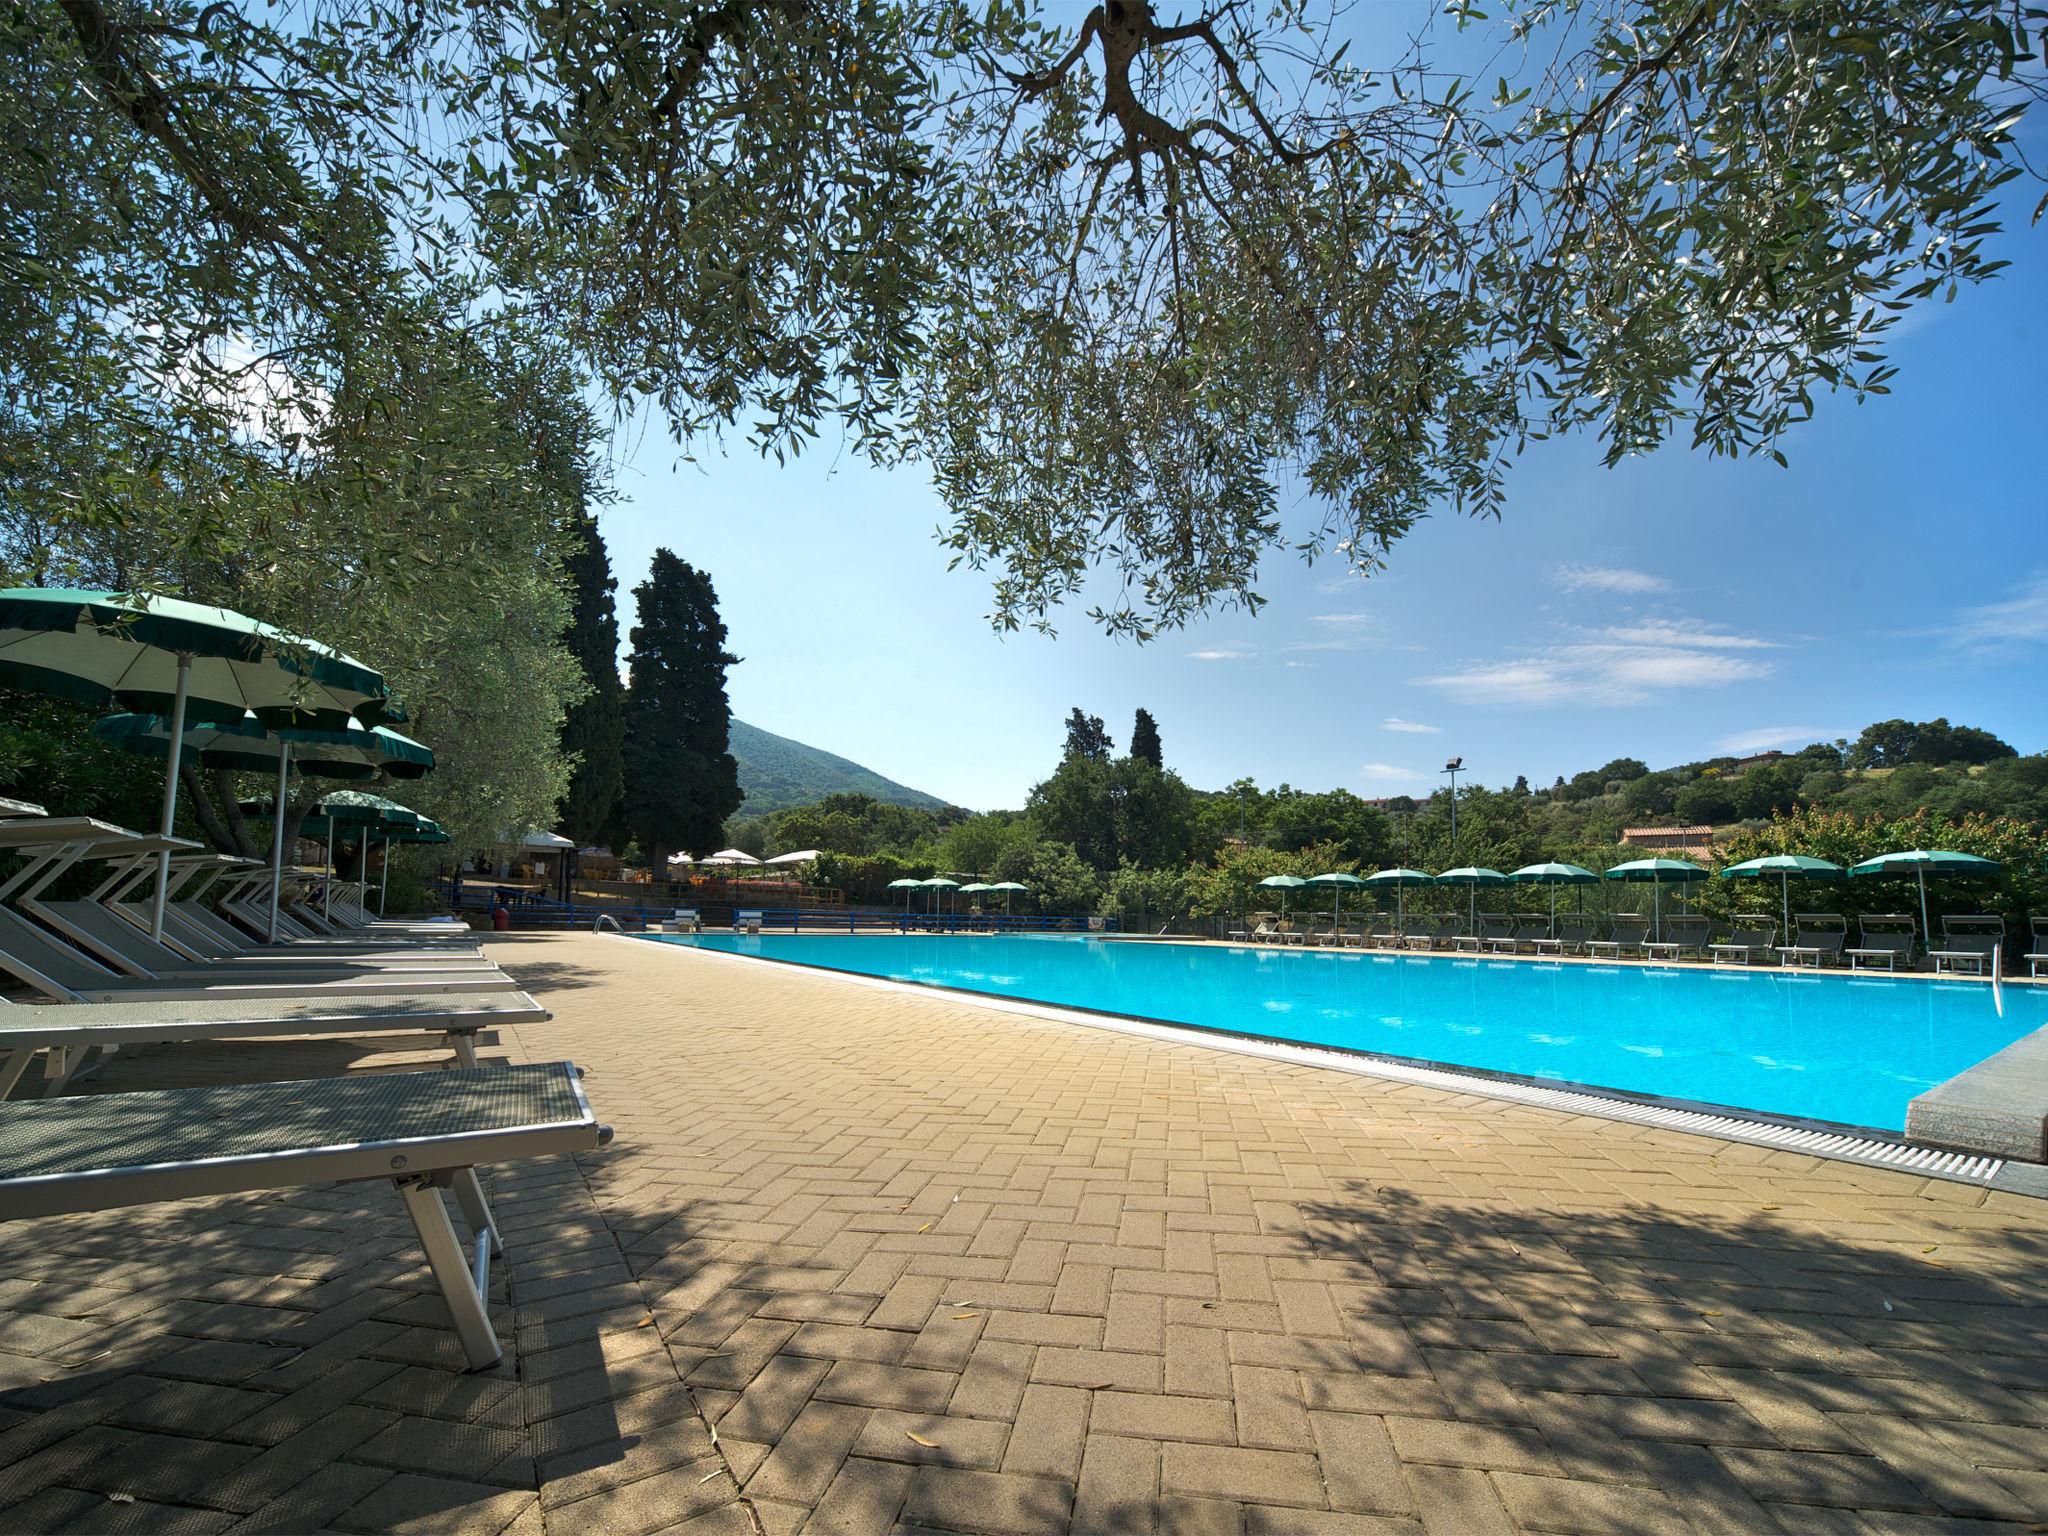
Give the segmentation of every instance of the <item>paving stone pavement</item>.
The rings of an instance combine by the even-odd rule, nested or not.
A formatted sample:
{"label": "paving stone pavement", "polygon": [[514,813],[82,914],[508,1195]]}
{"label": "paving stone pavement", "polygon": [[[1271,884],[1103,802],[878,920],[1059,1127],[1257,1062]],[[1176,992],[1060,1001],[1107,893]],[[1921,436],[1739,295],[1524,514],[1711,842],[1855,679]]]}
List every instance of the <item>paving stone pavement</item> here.
{"label": "paving stone pavement", "polygon": [[[0,1230],[0,1532],[17,1530],[850,1533],[1118,1532],[1246,1536],[1540,1532],[2007,1533],[2048,1522],[2048,1204],[1977,1188],[1085,1028],[629,940],[523,935],[492,950],[557,1012],[553,1023],[502,1032],[500,1055],[576,1059],[618,1142],[589,1158],[503,1169],[489,1180],[510,1248],[493,1303],[509,1357],[494,1373],[463,1375],[398,1205],[381,1185],[200,1202]],[[116,1064],[89,1088],[423,1064],[344,1042],[144,1052]]]}

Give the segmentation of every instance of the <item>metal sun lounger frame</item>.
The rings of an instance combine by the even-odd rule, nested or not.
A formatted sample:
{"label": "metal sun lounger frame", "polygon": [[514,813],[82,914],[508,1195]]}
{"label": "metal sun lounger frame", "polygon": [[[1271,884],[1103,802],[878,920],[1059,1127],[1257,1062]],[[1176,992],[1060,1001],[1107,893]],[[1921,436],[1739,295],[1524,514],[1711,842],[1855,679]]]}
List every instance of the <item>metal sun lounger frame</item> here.
{"label": "metal sun lounger frame", "polygon": [[[571,1062],[439,1073],[385,1073],[310,1081],[97,1095],[0,1106],[0,1211],[10,1220],[116,1210],[139,1204],[382,1178],[389,1179],[408,1213],[471,1369],[487,1369],[503,1356],[487,1311],[490,1262],[504,1247],[475,1171],[491,1163],[596,1149],[611,1142],[611,1129],[597,1122]],[[132,1163],[87,1154],[52,1167],[49,1153],[24,1165],[3,1151],[33,1137],[46,1149],[70,1134],[97,1146],[146,1147]],[[221,1150],[218,1126],[225,1124],[300,1132],[270,1138],[283,1144],[237,1152]],[[452,1190],[474,1236],[467,1255],[450,1221],[441,1191]]]}
{"label": "metal sun lounger frame", "polygon": [[[1820,913],[1795,913],[1792,942],[1777,947],[1777,952],[1787,965],[1796,965],[1806,958],[1816,970],[1832,960],[1839,960],[1847,946],[1847,921],[1838,914]],[[1817,943],[1813,940],[1830,941]]]}
{"label": "metal sun lounger frame", "polygon": [[1479,932],[1453,935],[1451,939],[1451,948],[1478,953],[1493,943],[1512,941],[1515,926],[1513,920],[1494,914],[1482,914],[1479,919]]}
{"label": "metal sun lounger frame", "polygon": [[1715,964],[1730,962],[1754,965],[1760,963],[1757,956],[1774,954],[1778,920],[1761,914],[1741,914],[1732,919],[1730,933],[1723,939],[1708,945],[1709,956]]}
{"label": "metal sun lounger frame", "polygon": [[1625,950],[1633,950],[1641,955],[1650,930],[1650,924],[1638,914],[1615,914],[1611,920],[1610,935],[1607,939],[1588,939],[1583,947],[1587,956],[1595,956],[1604,951],[1611,951],[1617,961]]}
{"label": "metal sun lounger frame", "polygon": [[2030,977],[2039,979],[2042,965],[2048,964],[2048,918],[2033,916],[2028,920],[2032,939],[2032,951],[2023,957],[2028,964]]}
{"label": "metal sun lounger frame", "polygon": [[[200,964],[221,960],[267,957],[295,961],[326,957],[329,961],[414,962],[424,959],[475,962],[483,953],[465,927],[454,930],[445,940],[420,941],[397,936],[380,939],[322,939],[299,945],[255,946],[234,926],[205,907],[196,897],[225,873],[247,869],[250,862],[228,855],[201,852],[176,855],[171,859],[170,897],[164,905],[164,944]],[[145,852],[131,857],[125,868],[118,867],[89,897],[145,932],[149,921],[148,908],[126,900],[130,892],[155,874],[155,860]],[[176,894],[190,884],[189,893]]]}
{"label": "metal sun lounger frame", "polygon": [[1966,962],[1980,976],[1995,968],[2002,955],[2004,936],[2004,923],[2002,918],[1989,914],[1943,918],[1943,947],[1937,950],[1930,947],[1927,957],[1936,975],[1943,974],[1945,964],[1951,969]]}
{"label": "metal sun lounger frame", "polygon": [[166,1002],[72,1003],[37,1005],[0,1004],[0,1102],[6,1099],[39,1052],[50,1052],[52,1070],[46,1067],[45,1096],[57,1093],[102,1049],[111,1057],[125,1046],[239,1038],[349,1036],[419,1032],[440,1035],[461,1067],[477,1067],[476,1036],[485,1029],[548,1021],[553,1014],[525,992],[442,995],[379,1000],[356,1005],[325,999],[189,1003]]}
{"label": "metal sun lounger frame", "polygon": [[1662,937],[1644,943],[1641,947],[1645,958],[1675,960],[1688,951],[1698,954],[1707,954],[1711,937],[1711,921],[1696,914],[1680,914],[1664,921],[1664,935],[1679,930],[1692,937],[1678,938]]}
{"label": "metal sun lounger frame", "polygon": [[1888,971],[1895,971],[1902,961],[1907,969],[1912,969],[1918,924],[1910,913],[1866,914],[1859,919],[1859,945],[1842,951],[1852,970],[1879,966]]}
{"label": "metal sun lounger frame", "polygon": [[1526,945],[1530,953],[1535,953],[1539,943],[1549,940],[1550,925],[1547,915],[1542,913],[1517,912],[1514,916],[1514,931],[1504,938],[1497,936],[1487,938],[1486,943],[1491,950],[1512,954],[1521,953]]}
{"label": "metal sun lounger frame", "polygon": [[[477,974],[483,982],[502,974],[481,955],[404,953],[390,957],[277,951],[195,962],[168,944],[158,944],[144,929],[102,903],[103,893],[127,874],[127,858],[150,858],[169,845],[188,853],[193,846],[180,839],[119,833],[104,837],[83,837],[45,847],[23,849],[31,864],[4,888],[13,893],[14,904],[114,971],[146,983],[235,982],[265,983],[318,978],[320,967],[342,977],[372,978]],[[112,876],[85,898],[51,902],[41,894],[75,864],[111,856],[120,860]]]}
{"label": "metal sun lounger frame", "polygon": [[1583,954],[1597,928],[1592,920],[1580,915],[1566,915],[1559,920],[1557,933],[1534,940],[1532,948],[1539,954],[1554,952],[1559,956],[1575,952]]}

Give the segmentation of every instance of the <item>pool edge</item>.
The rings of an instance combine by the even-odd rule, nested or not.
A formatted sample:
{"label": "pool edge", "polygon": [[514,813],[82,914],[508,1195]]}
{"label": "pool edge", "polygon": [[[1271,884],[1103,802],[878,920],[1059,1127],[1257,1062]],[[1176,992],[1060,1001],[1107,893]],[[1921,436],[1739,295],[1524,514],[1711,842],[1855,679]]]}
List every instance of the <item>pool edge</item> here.
{"label": "pool edge", "polygon": [[[1011,1014],[1383,1079],[1420,1084],[1570,1114],[1590,1114],[1623,1123],[1700,1135],[2048,1199],[2048,1169],[1996,1155],[1929,1145],[1884,1129],[1841,1125],[1709,1103],[1639,1094],[1593,1085],[1562,1085],[1508,1073],[1328,1046],[1309,1045],[1252,1034],[1013,998],[961,988],[909,982],[769,956],[703,947],[684,942],[659,945],[723,961],[770,965],[923,999],[947,999]],[[670,936],[607,935],[622,942],[657,942]]]}

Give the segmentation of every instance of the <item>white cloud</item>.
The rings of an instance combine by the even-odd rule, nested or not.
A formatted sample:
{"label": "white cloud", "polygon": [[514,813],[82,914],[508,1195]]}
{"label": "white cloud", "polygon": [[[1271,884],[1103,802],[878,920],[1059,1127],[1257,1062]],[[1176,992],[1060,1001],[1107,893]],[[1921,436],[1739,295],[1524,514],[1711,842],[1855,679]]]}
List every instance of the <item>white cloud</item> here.
{"label": "white cloud", "polygon": [[1819,741],[1830,741],[1845,733],[1832,727],[1804,725],[1762,727],[1725,736],[1714,743],[1717,752],[1733,755],[1747,755],[1775,747],[1803,746]]}
{"label": "white cloud", "polygon": [[1938,632],[1952,647],[1995,648],[2048,643],[2048,568],[2038,570],[2007,599],[1994,603],[1964,608]]}
{"label": "white cloud", "polygon": [[1349,612],[1312,615],[1311,622],[1340,627],[1377,627],[1381,621],[1377,615],[1367,613]]}
{"label": "white cloud", "polygon": [[1643,594],[1670,591],[1671,582],[1653,574],[1630,569],[1578,564],[1563,564],[1555,569],[1554,578],[1559,586],[1568,591],[1595,591],[1625,594]]}
{"label": "white cloud", "polygon": [[1188,653],[1191,659],[1205,662],[1244,659],[1252,653],[1248,649],[1225,648],[1202,649]]}
{"label": "white cloud", "polygon": [[1369,782],[1393,782],[1416,783],[1428,781],[1429,775],[1396,765],[1379,762],[1367,762],[1360,767],[1360,775]]}
{"label": "white cloud", "polygon": [[1632,625],[1610,627],[1597,632],[1601,637],[1624,645],[1747,650],[1778,648],[1776,643],[1757,637],[1732,633],[1724,627],[1687,619],[1673,620],[1651,620]]}
{"label": "white cloud", "polygon": [[1593,632],[1597,638],[1497,660],[1477,661],[1417,680],[1464,702],[1481,704],[1626,706],[1650,702],[1673,692],[1720,687],[1770,676],[1774,665],[1751,653],[1772,648],[1774,643],[1684,619]]}
{"label": "white cloud", "polygon": [[1389,717],[1383,721],[1382,728],[1389,731],[1407,734],[1424,734],[1428,735],[1441,734],[1442,727],[1407,720],[1397,717]]}

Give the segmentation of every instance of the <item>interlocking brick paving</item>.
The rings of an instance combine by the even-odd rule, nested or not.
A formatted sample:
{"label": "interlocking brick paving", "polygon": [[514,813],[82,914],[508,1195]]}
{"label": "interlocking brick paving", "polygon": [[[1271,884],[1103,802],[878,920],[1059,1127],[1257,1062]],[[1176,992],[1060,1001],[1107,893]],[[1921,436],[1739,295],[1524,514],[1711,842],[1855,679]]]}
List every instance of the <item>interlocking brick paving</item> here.
{"label": "interlocking brick paving", "polygon": [[[398,1205],[381,1185],[156,1207],[117,1217],[0,1227],[1,1530],[917,1532],[1404,1533],[1571,1532],[2004,1533],[2048,1521],[2048,1205],[1982,1189],[1098,1030],[617,939],[565,936],[502,941],[493,952],[545,994],[556,1021],[505,1032],[501,1054],[576,1059],[618,1143],[583,1160],[506,1168],[490,1180],[511,1248],[495,1304],[508,1363],[480,1377],[461,1373]],[[89,1088],[391,1065],[348,1042],[141,1052]]]}

